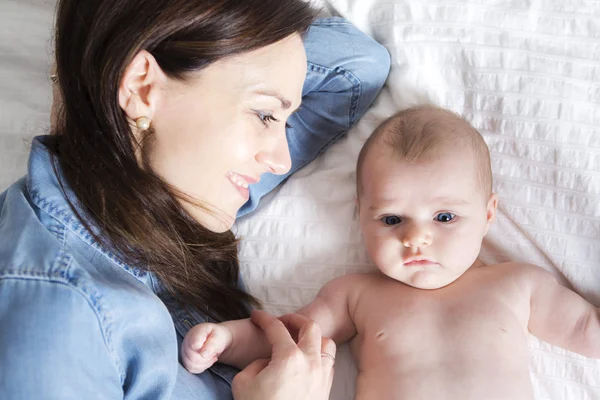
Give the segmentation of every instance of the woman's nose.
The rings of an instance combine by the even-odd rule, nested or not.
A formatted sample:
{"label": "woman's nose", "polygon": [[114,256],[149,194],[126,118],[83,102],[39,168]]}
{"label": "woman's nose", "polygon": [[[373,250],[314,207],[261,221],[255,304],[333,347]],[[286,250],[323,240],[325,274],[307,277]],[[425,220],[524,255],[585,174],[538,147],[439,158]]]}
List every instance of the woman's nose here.
{"label": "woman's nose", "polygon": [[402,239],[402,243],[405,247],[410,248],[416,248],[427,247],[431,245],[432,241],[432,237],[430,233],[426,230],[421,228],[415,227],[406,233]]}
{"label": "woman's nose", "polygon": [[260,164],[264,165],[269,169],[266,171],[278,175],[286,174],[291,168],[291,157],[286,136],[284,133],[277,141],[273,147],[269,150],[260,151],[256,156],[256,161]]}

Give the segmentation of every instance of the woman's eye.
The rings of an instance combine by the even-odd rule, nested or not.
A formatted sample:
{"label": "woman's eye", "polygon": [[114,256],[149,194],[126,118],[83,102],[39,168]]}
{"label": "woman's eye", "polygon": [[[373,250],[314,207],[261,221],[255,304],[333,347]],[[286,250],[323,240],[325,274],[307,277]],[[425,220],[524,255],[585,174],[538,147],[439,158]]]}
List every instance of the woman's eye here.
{"label": "woman's eye", "polygon": [[455,215],[451,213],[439,213],[435,218],[436,221],[446,223],[452,221],[455,217]]}
{"label": "woman's eye", "polygon": [[273,115],[259,112],[256,113],[256,114],[263,124],[267,127],[268,127],[271,122],[276,122],[280,121],[276,119]]}
{"label": "woman's eye", "polygon": [[397,216],[386,216],[381,219],[384,224],[390,226],[396,225],[402,222],[401,218]]}

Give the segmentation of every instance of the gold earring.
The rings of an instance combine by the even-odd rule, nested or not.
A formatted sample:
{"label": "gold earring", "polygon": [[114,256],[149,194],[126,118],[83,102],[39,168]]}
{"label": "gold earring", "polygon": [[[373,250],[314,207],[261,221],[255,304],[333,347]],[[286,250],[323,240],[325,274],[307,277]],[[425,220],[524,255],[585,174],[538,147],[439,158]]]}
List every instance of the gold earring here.
{"label": "gold earring", "polygon": [[136,127],[140,130],[144,131],[149,129],[150,127],[151,122],[149,118],[144,116],[137,119],[136,118],[135,124],[136,122]]}

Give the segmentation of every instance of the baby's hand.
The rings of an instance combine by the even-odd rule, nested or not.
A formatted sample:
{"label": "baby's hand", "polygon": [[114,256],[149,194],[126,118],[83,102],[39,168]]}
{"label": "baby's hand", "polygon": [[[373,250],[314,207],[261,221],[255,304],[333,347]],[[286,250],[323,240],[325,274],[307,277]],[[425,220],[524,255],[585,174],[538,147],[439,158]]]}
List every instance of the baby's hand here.
{"label": "baby's hand", "polygon": [[182,362],[185,368],[192,373],[199,373],[203,372],[215,363],[220,355],[229,348],[233,340],[233,336],[230,330],[226,327],[222,325],[210,323],[203,323],[195,326],[187,333],[184,339],[181,351]]}

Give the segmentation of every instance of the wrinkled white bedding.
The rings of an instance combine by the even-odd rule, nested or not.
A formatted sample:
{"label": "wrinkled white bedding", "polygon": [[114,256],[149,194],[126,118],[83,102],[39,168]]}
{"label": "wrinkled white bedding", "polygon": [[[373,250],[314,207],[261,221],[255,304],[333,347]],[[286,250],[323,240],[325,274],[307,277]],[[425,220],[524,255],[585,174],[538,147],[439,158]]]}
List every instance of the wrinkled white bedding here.
{"label": "wrinkled white bedding", "polygon": [[[499,220],[484,243],[484,258],[489,261],[522,260],[542,265],[589,300],[600,306],[600,99],[600,2],[596,0],[457,0],[451,1],[333,0],[328,3],[330,10],[345,16],[386,46],[393,57],[392,75],[375,105],[351,133],[271,195],[252,216],[240,220],[235,228],[243,238],[240,246],[243,275],[250,291],[264,301],[267,310],[279,313],[291,311],[311,300],[323,283],[342,274],[373,268],[365,252],[354,212],[354,163],[362,142],[379,122],[395,110],[417,103],[432,102],[461,112],[483,133],[492,153],[495,188],[501,199]],[[0,0],[0,191],[24,173],[27,150],[25,140],[46,131],[50,105],[49,58],[54,0]],[[600,399],[600,363],[547,345],[531,338],[531,372],[537,399]],[[355,370],[346,346],[339,350],[332,400],[352,398]]]}

